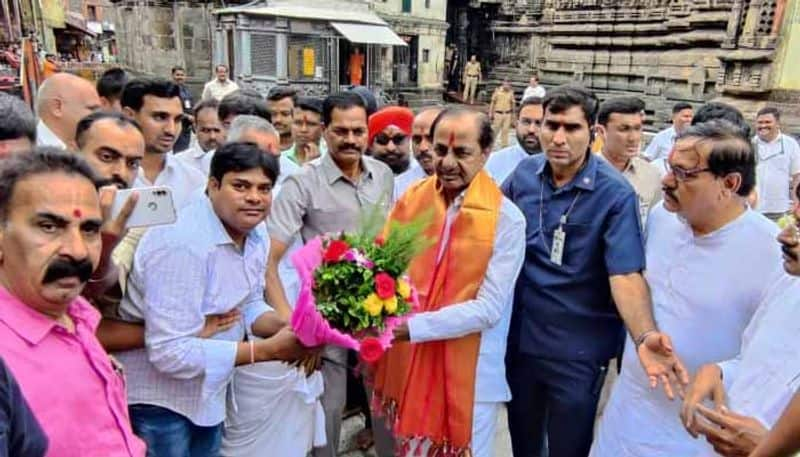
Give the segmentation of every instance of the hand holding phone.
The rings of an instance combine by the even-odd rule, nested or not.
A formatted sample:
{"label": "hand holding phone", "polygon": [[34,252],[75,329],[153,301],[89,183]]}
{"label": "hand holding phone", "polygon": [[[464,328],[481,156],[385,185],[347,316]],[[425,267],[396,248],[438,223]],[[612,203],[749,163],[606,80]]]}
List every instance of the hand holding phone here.
{"label": "hand holding phone", "polygon": [[[125,228],[154,226],[174,223],[176,219],[176,212],[172,195],[171,189],[164,186],[149,187],[117,190],[112,207],[111,216],[113,220],[122,219],[126,215],[125,210],[129,210],[129,214],[124,223]],[[131,203],[129,197],[135,198]],[[133,205],[132,209],[127,205]]]}

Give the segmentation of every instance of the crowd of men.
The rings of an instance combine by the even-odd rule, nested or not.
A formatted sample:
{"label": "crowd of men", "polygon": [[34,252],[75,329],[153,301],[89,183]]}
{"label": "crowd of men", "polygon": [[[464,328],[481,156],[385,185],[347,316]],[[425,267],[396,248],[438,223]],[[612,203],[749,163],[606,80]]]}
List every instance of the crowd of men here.
{"label": "crowd of men", "polygon": [[[507,83],[493,96],[491,116],[460,107],[380,107],[364,87],[318,99],[300,96],[290,87],[275,87],[264,97],[229,80],[222,65],[196,104],[184,86],[185,70],[175,67],[171,78],[130,78],[121,70],[108,71],[95,85],[72,74],[56,73],[39,88],[35,116],[21,100],[0,94],[0,450],[0,456],[336,456],[349,385],[364,382],[348,376],[349,353],[340,347],[302,348],[287,325],[301,285],[290,260],[292,252],[316,236],[355,230],[364,211],[379,209],[390,224],[430,217],[429,246],[412,260],[408,274],[421,295],[421,308],[394,331],[395,343],[375,366],[363,367],[371,432],[378,456],[493,456],[497,419],[505,404],[515,456],[781,456],[797,450],[800,373],[797,313],[800,298],[800,228],[792,221],[781,231],[775,221],[799,210],[800,146],[780,129],[780,112],[768,107],[757,113],[755,134],[740,112],[727,104],[675,105],[673,124],[642,150],[644,102],[628,96],[599,101],[589,89],[570,85],[532,92],[517,104]],[[142,195],[131,193],[118,213],[111,210],[120,189],[167,188],[178,214],[173,224],[127,228],[128,220]],[[595,425],[600,394],[610,370],[619,373],[597,429]],[[509,130],[512,116],[517,143],[494,152],[495,130]]]}

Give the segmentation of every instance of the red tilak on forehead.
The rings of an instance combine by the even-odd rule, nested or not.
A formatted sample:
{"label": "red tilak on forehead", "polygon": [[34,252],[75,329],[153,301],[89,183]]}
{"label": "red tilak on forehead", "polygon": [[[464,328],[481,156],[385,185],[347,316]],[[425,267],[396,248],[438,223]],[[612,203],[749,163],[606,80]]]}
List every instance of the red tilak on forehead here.
{"label": "red tilak on forehead", "polygon": [[80,209],[74,209],[73,212],[73,216],[77,218],[81,218],[82,217],[82,213]]}
{"label": "red tilak on forehead", "polygon": [[304,124],[308,124],[308,121],[307,116],[305,113],[303,116],[303,120]]}
{"label": "red tilak on forehead", "polygon": [[450,135],[449,140],[448,147],[452,148],[454,146],[455,138],[454,132],[451,132]]}

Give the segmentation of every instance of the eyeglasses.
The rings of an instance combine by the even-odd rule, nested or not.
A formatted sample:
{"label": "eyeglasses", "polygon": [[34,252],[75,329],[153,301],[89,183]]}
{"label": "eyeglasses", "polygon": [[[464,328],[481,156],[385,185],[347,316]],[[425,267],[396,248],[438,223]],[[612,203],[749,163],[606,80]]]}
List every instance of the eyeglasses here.
{"label": "eyeglasses", "polygon": [[385,134],[381,133],[376,135],[374,139],[375,143],[382,146],[386,146],[391,141],[397,146],[399,146],[405,142],[407,138],[407,135],[401,134],[396,135],[391,137]]}
{"label": "eyeglasses", "polygon": [[690,169],[686,169],[681,167],[671,165],[669,162],[665,162],[666,167],[667,171],[672,173],[675,177],[677,181],[683,182],[697,177],[700,174],[704,172],[711,172],[711,169],[707,167],[699,167]]}

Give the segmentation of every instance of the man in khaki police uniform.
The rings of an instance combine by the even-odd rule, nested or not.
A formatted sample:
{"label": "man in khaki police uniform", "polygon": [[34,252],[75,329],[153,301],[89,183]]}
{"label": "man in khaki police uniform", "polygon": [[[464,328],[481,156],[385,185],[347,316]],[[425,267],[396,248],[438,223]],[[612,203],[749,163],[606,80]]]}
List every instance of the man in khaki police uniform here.
{"label": "man in khaki police uniform", "polygon": [[481,65],[477,60],[476,56],[472,54],[470,61],[465,65],[464,76],[464,86],[463,100],[465,103],[474,104],[475,95],[478,85],[482,79]]}
{"label": "man in khaki police uniform", "polygon": [[509,81],[506,77],[503,81],[502,85],[496,89],[492,95],[489,112],[492,120],[492,127],[496,138],[500,137],[500,147],[504,148],[508,146],[508,136],[513,114],[515,107],[515,101],[514,94]]}

